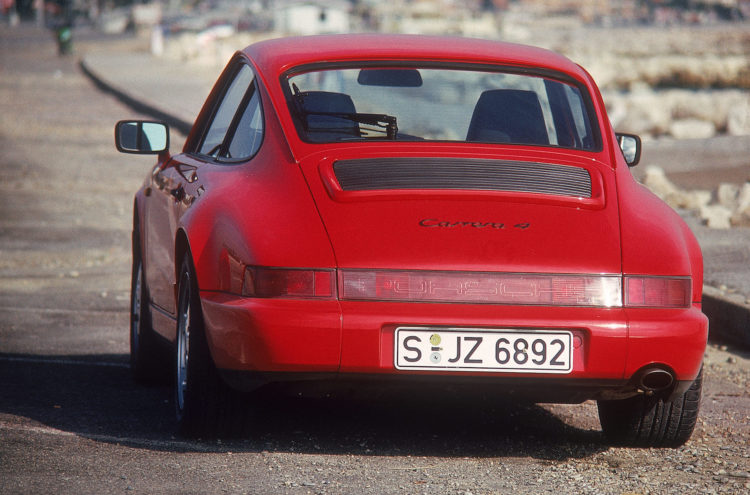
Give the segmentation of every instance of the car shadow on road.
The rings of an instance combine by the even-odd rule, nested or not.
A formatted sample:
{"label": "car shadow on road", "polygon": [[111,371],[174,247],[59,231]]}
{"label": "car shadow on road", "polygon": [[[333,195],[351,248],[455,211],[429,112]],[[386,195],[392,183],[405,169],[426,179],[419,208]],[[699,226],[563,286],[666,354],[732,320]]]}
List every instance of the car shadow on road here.
{"label": "car shadow on road", "polygon": [[554,460],[561,460],[571,457],[586,457],[607,449],[599,429],[586,429],[571,425],[545,408],[538,405],[473,394],[446,394],[442,396],[412,391],[368,397],[357,394],[324,398],[276,397],[257,412],[253,419],[258,423],[256,439],[260,448],[270,451],[293,451],[297,452],[386,456],[397,455],[452,457],[529,457]]}
{"label": "car shadow on road", "polygon": [[246,438],[205,441],[182,439],[176,434],[170,388],[165,386],[143,387],[132,382],[125,355],[69,356],[40,356],[0,354],[0,414],[17,416],[26,421],[94,440],[154,450],[189,452],[289,452],[313,454],[388,456],[483,457],[527,457],[552,460],[589,457],[608,448],[598,428],[572,424],[541,406],[476,395],[469,397],[452,394],[386,393],[376,396],[354,392],[341,395],[311,397],[267,392],[253,397],[259,407],[248,418],[250,435]]}

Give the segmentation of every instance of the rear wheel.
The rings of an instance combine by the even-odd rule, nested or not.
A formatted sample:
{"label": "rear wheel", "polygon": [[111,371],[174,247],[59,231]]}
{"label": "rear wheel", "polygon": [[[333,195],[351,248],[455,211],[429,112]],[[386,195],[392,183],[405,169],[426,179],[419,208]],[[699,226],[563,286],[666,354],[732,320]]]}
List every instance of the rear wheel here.
{"label": "rear wheel", "polygon": [[190,257],[186,256],[183,262],[180,274],[178,308],[177,336],[175,348],[175,374],[174,391],[176,416],[180,433],[190,437],[209,438],[235,436],[244,433],[247,420],[246,397],[228,387],[220,377],[211,357],[204,329],[197,285]]}
{"label": "rear wheel", "polygon": [[164,381],[164,366],[158,343],[151,327],[151,321],[142,261],[137,245],[134,242],[132,275],[131,284],[130,339],[130,365],[133,376],[136,382],[144,384],[152,384]]}
{"label": "rear wheel", "polygon": [[642,395],[624,400],[598,401],[599,418],[604,434],[614,444],[646,447],[678,447],[687,442],[693,431],[697,421],[702,389],[702,368],[694,382],[684,394],[671,402],[666,402],[661,399]]}

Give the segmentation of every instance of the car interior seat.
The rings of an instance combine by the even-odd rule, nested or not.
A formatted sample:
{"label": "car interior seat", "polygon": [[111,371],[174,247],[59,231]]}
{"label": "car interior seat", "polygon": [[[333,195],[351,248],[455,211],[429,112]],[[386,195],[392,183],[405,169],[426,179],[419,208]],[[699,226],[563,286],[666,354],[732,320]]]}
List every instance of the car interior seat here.
{"label": "car interior seat", "polygon": [[469,127],[466,141],[482,142],[549,145],[549,137],[540,102],[536,93],[532,91],[509,89],[498,89],[483,92],[476,104]]}
{"label": "car interior seat", "polygon": [[296,97],[300,107],[300,111],[304,127],[310,140],[321,142],[355,138],[361,136],[359,125],[357,122],[331,114],[356,114],[354,102],[348,94],[323,91],[309,91],[300,93]]}

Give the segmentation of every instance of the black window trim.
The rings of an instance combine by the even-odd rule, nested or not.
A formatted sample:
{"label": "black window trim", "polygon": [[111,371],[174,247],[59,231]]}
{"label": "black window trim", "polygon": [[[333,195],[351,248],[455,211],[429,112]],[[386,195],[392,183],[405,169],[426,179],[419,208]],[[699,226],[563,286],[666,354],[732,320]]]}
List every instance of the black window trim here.
{"label": "black window trim", "polygon": [[[240,123],[249,104],[253,97],[258,91],[256,84],[256,79],[253,72],[253,79],[244,95],[228,128],[218,154],[215,160],[220,163],[235,163],[249,161],[258,151],[246,157],[236,158],[226,158],[222,155],[228,153],[229,147],[237,132]],[[261,119],[263,119],[263,115],[261,102],[259,100],[258,105],[261,115]],[[262,144],[262,136],[261,141],[258,150]],[[262,129],[265,131],[265,124]],[[263,136],[266,134],[263,131]]]}

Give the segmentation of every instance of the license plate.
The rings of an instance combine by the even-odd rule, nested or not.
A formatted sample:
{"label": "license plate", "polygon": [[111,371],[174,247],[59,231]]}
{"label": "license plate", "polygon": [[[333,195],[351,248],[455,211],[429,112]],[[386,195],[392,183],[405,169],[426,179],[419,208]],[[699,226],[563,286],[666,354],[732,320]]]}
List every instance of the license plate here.
{"label": "license plate", "polygon": [[544,373],[569,373],[573,369],[572,346],[572,332],[566,331],[538,330],[531,331],[517,330],[444,329],[440,328],[401,327],[395,331],[395,368],[406,370],[433,370]]}

